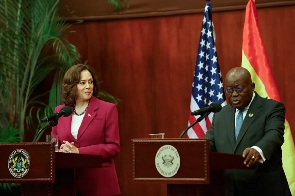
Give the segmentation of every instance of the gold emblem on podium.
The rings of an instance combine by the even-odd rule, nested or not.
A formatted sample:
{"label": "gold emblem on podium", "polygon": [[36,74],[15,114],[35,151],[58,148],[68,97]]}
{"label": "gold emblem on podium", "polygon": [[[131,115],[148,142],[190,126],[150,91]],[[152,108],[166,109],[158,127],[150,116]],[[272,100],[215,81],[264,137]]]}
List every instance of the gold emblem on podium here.
{"label": "gold emblem on podium", "polygon": [[8,167],[10,174],[16,178],[22,178],[28,173],[30,164],[30,158],[28,152],[22,149],[15,149],[10,155],[8,161]]}

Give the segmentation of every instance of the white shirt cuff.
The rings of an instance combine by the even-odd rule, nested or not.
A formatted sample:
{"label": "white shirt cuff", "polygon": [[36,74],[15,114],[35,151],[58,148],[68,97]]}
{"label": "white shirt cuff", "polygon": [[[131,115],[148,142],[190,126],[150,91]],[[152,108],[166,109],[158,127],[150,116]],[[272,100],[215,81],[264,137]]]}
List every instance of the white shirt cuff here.
{"label": "white shirt cuff", "polygon": [[252,148],[258,151],[261,157],[262,158],[258,161],[261,163],[263,163],[266,159],[262,150],[257,146],[253,146],[250,148]]}

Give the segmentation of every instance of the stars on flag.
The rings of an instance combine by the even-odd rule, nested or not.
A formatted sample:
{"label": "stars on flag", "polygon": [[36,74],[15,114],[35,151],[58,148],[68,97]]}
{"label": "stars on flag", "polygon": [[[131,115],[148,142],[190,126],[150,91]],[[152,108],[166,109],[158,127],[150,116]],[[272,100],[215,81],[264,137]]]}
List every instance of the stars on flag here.
{"label": "stars on flag", "polygon": [[204,17],[202,23],[202,27],[198,52],[196,63],[196,68],[194,78],[192,93],[193,97],[198,105],[199,108],[201,108],[211,104],[213,102],[218,102],[222,103],[226,100],[223,95],[223,85],[221,80],[221,76],[218,63],[218,59],[214,40],[213,33],[213,27],[211,19],[211,5],[207,3],[205,7]]}
{"label": "stars on flag", "polygon": [[[194,79],[192,86],[192,95],[190,108],[191,112],[200,108],[202,108],[207,106],[214,102],[218,102],[225,105],[225,97],[223,91],[223,86],[219,67],[217,54],[215,44],[215,34],[213,28],[214,26],[212,22],[211,7],[210,1],[207,1],[204,11],[204,16],[202,21],[202,25],[199,44],[198,49],[196,62],[195,66]],[[202,138],[209,127],[210,127],[212,119],[212,113],[208,116],[197,124],[196,124],[188,130],[188,137],[193,138]],[[189,125],[196,121],[197,117],[190,115],[189,118]]]}

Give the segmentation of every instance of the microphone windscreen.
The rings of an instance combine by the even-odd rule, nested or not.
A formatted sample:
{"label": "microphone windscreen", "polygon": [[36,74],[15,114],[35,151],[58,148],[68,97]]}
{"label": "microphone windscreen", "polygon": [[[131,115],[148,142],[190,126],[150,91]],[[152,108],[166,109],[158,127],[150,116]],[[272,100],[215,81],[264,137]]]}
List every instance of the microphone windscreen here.
{"label": "microphone windscreen", "polygon": [[66,106],[62,108],[63,109],[60,109],[64,111],[64,115],[62,116],[66,117],[72,114],[72,108],[68,106]]}
{"label": "microphone windscreen", "polygon": [[213,113],[214,111],[214,113],[219,112],[222,108],[221,104],[217,102],[213,102],[210,106],[212,106],[214,109]]}

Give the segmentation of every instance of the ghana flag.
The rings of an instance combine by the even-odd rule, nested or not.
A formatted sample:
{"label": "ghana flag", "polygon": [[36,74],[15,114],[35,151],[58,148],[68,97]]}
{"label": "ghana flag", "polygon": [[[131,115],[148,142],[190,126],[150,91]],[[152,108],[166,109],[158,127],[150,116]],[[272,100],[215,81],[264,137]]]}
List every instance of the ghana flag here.
{"label": "ghana flag", "polygon": [[[272,74],[263,44],[258,27],[258,20],[255,2],[255,0],[249,0],[249,1],[246,7],[246,12],[243,33],[242,56],[242,67],[246,68],[251,74],[252,79],[255,84],[255,88],[258,94],[263,97],[268,97],[275,100],[280,101],[280,97],[272,75]],[[295,195],[295,169],[294,165],[295,161],[295,151],[293,139],[289,124],[287,120],[285,120],[285,124],[284,143],[282,147],[283,155],[283,166],[289,185],[292,195]]]}

